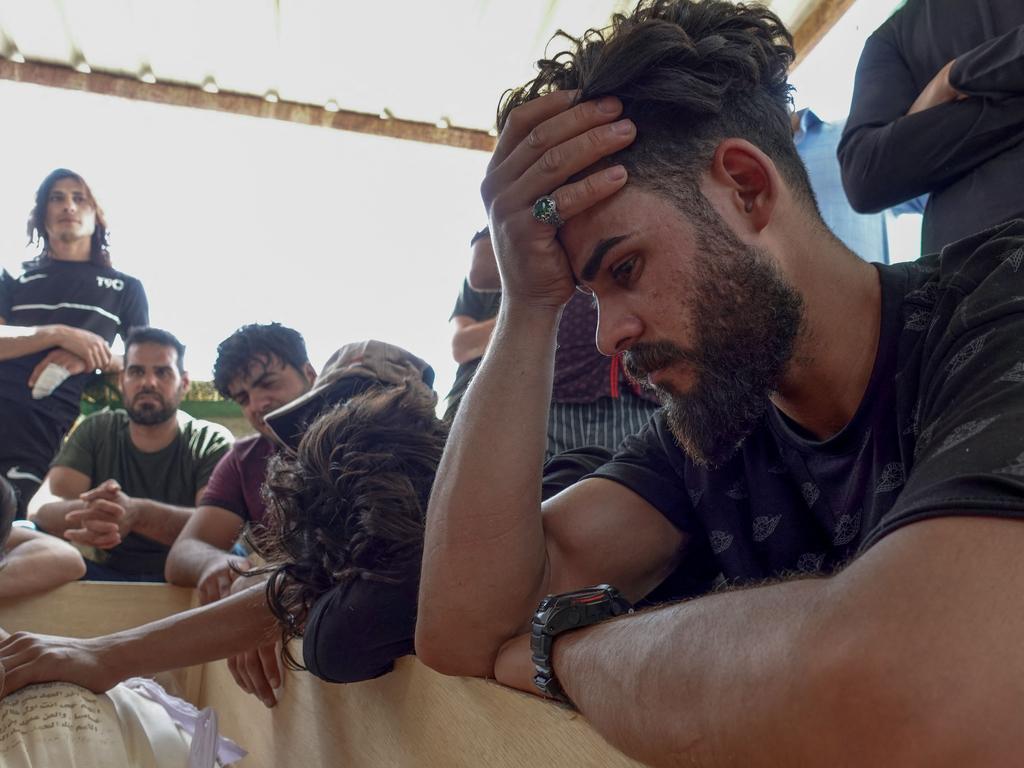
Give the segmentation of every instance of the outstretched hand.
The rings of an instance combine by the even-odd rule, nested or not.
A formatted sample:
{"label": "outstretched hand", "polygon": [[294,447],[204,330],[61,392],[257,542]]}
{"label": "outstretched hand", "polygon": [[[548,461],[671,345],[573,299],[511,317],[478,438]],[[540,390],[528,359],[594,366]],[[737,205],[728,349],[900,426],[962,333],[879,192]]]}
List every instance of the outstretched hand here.
{"label": "outstretched hand", "polygon": [[567,221],[617,192],[626,182],[626,170],[620,165],[607,166],[573,182],[568,180],[630,144],[637,134],[632,120],[618,120],[623,104],[614,96],[576,104],[577,91],[556,91],[517,107],[510,114],[499,139],[480,192],[490,217],[490,231],[501,273],[504,301],[521,302],[534,307],[559,308],[570,300],[576,282],[554,225],[539,222],[532,213],[537,199],[546,195],[554,199],[560,219]]}
{"label": "outstretched hand", "polygon": [[101,658],[100,650],[93,640],[58,637],[20,632],[8,636],[0,629],[0,698],[35,683],[59,681],[77,684],[97,693],[105,692],[116,685],[121,680],[110,664]]}

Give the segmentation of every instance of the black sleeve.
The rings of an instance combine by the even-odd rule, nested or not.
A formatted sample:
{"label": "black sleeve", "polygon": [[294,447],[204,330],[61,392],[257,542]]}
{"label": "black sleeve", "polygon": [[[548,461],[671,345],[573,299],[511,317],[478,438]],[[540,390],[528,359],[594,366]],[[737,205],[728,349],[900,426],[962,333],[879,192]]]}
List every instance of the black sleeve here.
{"label": "black sleeve", "polygon": [[381,676],[392,670],[396,658],[413,653],[418,583],[418,571],[395,584],[362,578],[336,586],[321,596],[314,605],[307,620],[303,640],[303,661],[312,674],[329,682],[342,683],[356,682]]}
{"label": "black sleeve", "polygon": [[838,150],[844,187],[852,207],[859,212],[876,212],[947,185],[979,165],[1019,143],[1024,122],[1024,96],[996,99],[977,97],[940,105],[909,116],[904,115],[920,92],[899,50],[887,36],[876,33],[867,40],[858,65],[851,110]]}
{"label": "black sleeve", "polygon": [[11,317],[11,308],[13,304],[13,290],[15,278],[5,269],[0,272],[0,318],[6,322]]}
{"label": "black sleeve", "polygon": [[691,598],[708,592],[721,569],[711,550],[706,532],[695,518],[684,480],[668,451],[673,451],[676,463],[684,461],[669,431],[662,412],[658,410],[641,432],[625,439],[613,459],[593,472],[591,476],[613,480],[635,492],[653,506],[675,526],[690,536],[682,562],[664,581],[641,601],[639,605],[649,605]]}
{"label": "black sleeve", "polygon": [[612,459],[612,455],[606,448],[595,446],[587,446],[569,450],[554,456],[546,462],[543,469],[542,490],[542,499],[546,500],[591,474]]}
{"label": "black sleeve", "polygon": [[137,278],[127,277],[124,303],[121,309],[121,324],[119,330],[122,339],[126,339],[128,334],[133,327],[149,326],[149,313],[148,300],[143,285]]}
{"label": "black sleeve", "polygon": [[477,321],[486,320],[496,315],[500,301],[500,292],[481,292],[473,289],[466,278],[461,289],[452,313],[449,319],[459,315],[468,316]]}
{"label": "black sleeve", "polygon": [[[918,407],[918,435],[907,483],[896,503],[863,542],[862,551],[899,527],[919,520],[948,515],[976,515],[1024,518],[1024,267],[1024,227],[1017,221],[1018,237],[988,243],[989,248],[1004,248],[1000,255],[1006,259],[979,288],[963,299],[943,332],[929,332],[929,352],[921,367]],[[956,296],[961,288],[955,284],[946,290],[945,302]],[[993,257],[982,250],[975,257]],[[1017,244],[1005,250],[1007,240]]]}
{"label": "black sleeve", "polygon": [[959,91],[976,96],[988,96],[996,98],[1024,94],[1024,26],[1019,26],[1000,36],[992,39],[966,53],[959,55],[950,73],[950,84]]}
{"label": "black sleeve", "polygon": [[692,522],[692,508],[683,478],[669,457],[668,450],[673,450],[682,461],[662,413],[659,409],[641,431],[626,438],[611,461],[598,468],[591,476],[613,480],[635,492],[662,513],[673,525],[689,534],[702,533]]}

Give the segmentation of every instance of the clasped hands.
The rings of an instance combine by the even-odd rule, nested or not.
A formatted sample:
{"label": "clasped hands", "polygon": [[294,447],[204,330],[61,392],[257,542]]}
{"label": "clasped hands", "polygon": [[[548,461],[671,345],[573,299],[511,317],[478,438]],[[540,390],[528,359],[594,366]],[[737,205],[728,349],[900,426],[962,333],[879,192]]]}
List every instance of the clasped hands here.
{"label": "clasped hands", "polygon": [[64,533],[65,538],[78,544],[88,545],[101,549],[108,549],[118,546],[131,530],[137,519],[138,511],[133,499],[125,494],[116,480],[108,479],[96,487],[80,495],[80,499],[87,506],[66,513],[65,520],[69,526]]}

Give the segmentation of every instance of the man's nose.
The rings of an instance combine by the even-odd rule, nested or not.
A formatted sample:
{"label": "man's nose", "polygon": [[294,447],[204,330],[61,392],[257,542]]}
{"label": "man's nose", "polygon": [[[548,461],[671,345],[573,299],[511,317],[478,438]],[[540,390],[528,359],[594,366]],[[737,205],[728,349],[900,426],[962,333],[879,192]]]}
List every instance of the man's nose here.
{"label": "man's nose", "polygon": [[265,413],[269,405],[271,405],[270,398],[267,394],[252,394],[250,397],[250,403],[253,415],[255,416],[259,416]]}
{"label": "man's nose", "polygon": [[626,307],[617,307],[607,302],[598,302],[598,322],[596,336],[597,349],[606,356],[612,356],[623,352],[639,339],[643,331],[643,327],[639,318]]}

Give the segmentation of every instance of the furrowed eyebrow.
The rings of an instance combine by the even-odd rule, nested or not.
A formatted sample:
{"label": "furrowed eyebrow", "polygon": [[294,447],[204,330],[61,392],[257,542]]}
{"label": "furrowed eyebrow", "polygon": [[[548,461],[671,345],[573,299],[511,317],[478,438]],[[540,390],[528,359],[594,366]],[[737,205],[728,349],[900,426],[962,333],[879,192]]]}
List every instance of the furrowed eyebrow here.
{"label": "furrowed eyebrow", "polygon": [[263,387],[267,385],[267,380],[272,377],[275,372],[273,371],[265,370],[256,380],[251,383],[250,387]]}
{"label": "furrowed eyebrow", "polygon": [[594,249],[590,257],[582,268],[580,275],[580,281],[591,282],[597,274],[601,266],[603,260],[607,253],[614,247],[631,236],[631,234],[625,234],[600,241]]}

